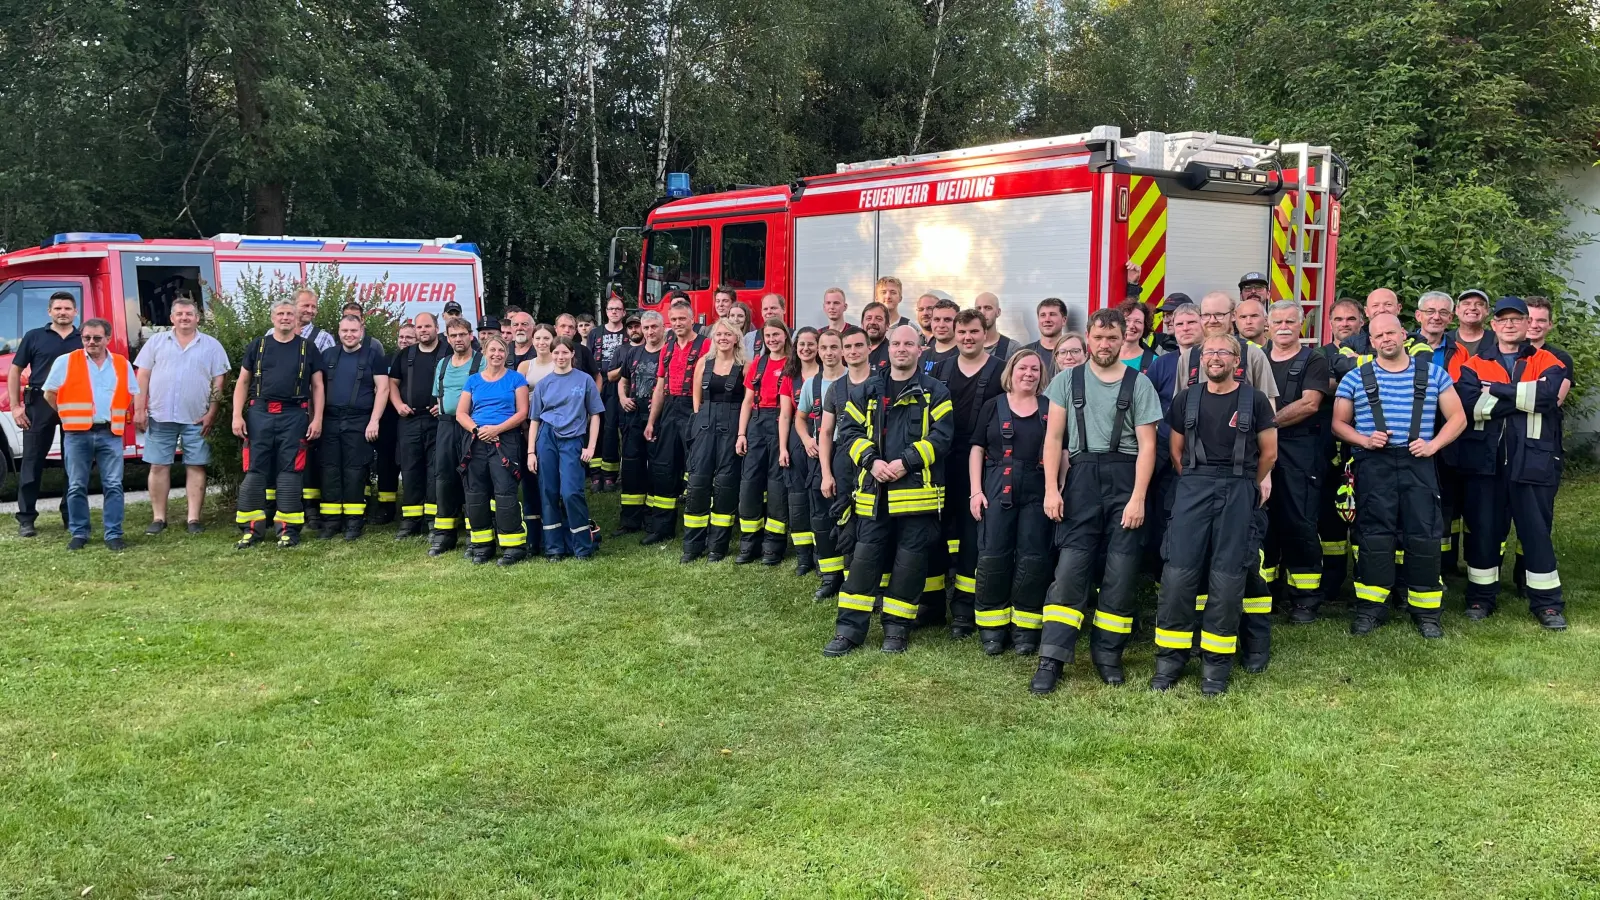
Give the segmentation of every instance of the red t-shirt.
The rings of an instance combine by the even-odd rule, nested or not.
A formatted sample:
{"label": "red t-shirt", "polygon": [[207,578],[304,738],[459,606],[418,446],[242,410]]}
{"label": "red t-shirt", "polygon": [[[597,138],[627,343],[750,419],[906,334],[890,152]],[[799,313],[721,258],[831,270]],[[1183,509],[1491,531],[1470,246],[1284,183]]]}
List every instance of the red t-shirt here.
{"label": "red t-shirt", "polygon": [[694,363],[705,356],[708,349],[708,340],[695,335],[687,345],[678,344],[674,334],[663,348],[658,362],[657,379],[665,381],[668,395],[682,397],[692,396]]}
{"label": "red t-shirt", "polygon": [[759,388],[756,383],[756,374],[763,366],[762,357],[745,367],[745,388],[756,394],[756,408],[775,409],[779,407],[779,398],[785,394],[794,398],[794,386],[791,379],[782,373],[785,361],[766,361]]}

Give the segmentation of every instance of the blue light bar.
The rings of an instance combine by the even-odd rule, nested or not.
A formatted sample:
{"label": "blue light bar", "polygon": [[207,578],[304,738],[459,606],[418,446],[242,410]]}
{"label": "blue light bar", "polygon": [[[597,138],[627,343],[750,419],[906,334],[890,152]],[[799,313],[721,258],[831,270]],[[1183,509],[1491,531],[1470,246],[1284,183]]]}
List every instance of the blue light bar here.
{"label": "blue light bar", "polygon": [[42,243],[40,248],[47,248],[58,244],[92,242],[142,242],[143,238],[139,234],[127,233],[73,232],[59,233]]}
{"label": "blue light bar", "polygon": [[421,241],[351,241],[346,244],[346,250],[361,251],[409,252],[419,252],[423,245]]}
{"label": "blue light bar", "polygon": [[666,195],[671,198],[683,198],[691,196],[692,192],[689,174],[682,172],[667,173],[666,182]]}
{"label": "blue light bar", "polygon": [[476,256],[482,256],[476,243],[468,242],[460,242],[458,243],[448,243],[443,245],[444,249],[463,251],[468,252]]}
{"label": "blue light bar", "polygon": [[239,241],[238,245],[240,249],[288,250],[296,249],[319,250],[324,247],[324,242],[319,240],[294,239],[286,238],[247,238]]}

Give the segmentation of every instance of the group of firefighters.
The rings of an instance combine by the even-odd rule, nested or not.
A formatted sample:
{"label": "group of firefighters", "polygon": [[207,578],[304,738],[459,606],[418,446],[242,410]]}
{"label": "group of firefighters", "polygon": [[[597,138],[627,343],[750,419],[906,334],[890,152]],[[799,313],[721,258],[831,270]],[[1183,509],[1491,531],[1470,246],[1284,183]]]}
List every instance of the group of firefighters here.
{"label": "group of firefighters", "polygon": [[[1466,616],[1479,620],[1494,613],[1509,528],[1517,527],[1516,582],[1544,628],[1566,628],[1550,525],[1562,468],[1561,406],[1572,383],[1572,359],[1545,341],[1553,310],[1546,299],[1426,292],[1408,334],[1393,290],[1334,304],[1329,344],[1306,347],[1300,304],[1269,301],[1266,277],[1248,272],[1235,294],[1169,295],[1152,311],[1131,284],[1124,304],[1092,313],[1083,332],[1068,332],[1066,304],[1050,297],[1035,306],[1040,339],[1025,345],[999,332],[1000,298],[984,292],[966,309],[936,291],[917,298],[914,321],[900,314],[901,281],[884,276],[853,324],[844,290],[826,291],[821,322],[792,329],[784,297],[768,294],[758,317],[726,286],[714,292],[715,319],[698,326],[687,296],[668,295],[665,313],[632,314],[613,296],[601,325],[564,315],[551,327],[514,308],[473,328],[454,304],[406,323],[394,355],[365,334],[360,305],[344,309],[335,335],[316,327],[317,296],[308,289],[272,308],[272,330],[247,346],[233,394],[233,430],[246,444],[237,508],[241,550],[268,540],[294,547],[308,526],[327,538],[360,539],[374,493],[380,522],[399,508],[399,539],[428,534],[430,557],[454,550],[464,527],[472,562],[593,556],[600,533],[588,516],[587,489],[620,492],[619,536],[640,531],[644,546],[672,541],[681,516],[681,561],[780,564],[792,545],[799,575],[820,574],[816,598],[838,603],[836,628],[822,653],[839,657],[861,647],[878,612],[884,652],[903,652],[914,628],[942,626],[956,639],[976,636],[984,654],[1039,655],[1031,691],[1053,692],[1087,630],[1092,664],[1103,682],[1121,685],[1140,578],[1157,583],[1155,690],[1171,688],[1198,652],[1203,694],[1226,692],[1235,658],[1251,673],[1268,667],[1274,603],[1296,624],[1314,622],[1323,599],[1338,596],[1355,555],[1353,634],[1367,634],[1403,605],[1424,638],[1440,638],[1442,579],[1466,556]],[[60,416],[63,427],[109,428],[94,415]],[[78,387],[62,389],[98,403],[98,373]]]}

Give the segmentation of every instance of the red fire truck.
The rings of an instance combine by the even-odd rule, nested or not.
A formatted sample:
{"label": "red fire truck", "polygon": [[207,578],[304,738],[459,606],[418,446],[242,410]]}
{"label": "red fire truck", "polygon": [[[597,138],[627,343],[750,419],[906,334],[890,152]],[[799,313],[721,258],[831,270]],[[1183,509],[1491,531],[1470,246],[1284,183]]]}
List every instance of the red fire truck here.
{"label": "red fire truck", "polygon": [[[5,384],[11,361],[25,331],[48,324],[48,297],[61,290],[77,297],[80,318],[102,318],[112,323],[111,349],[133,359],[148,336],[169,327],[170,301],[183,295],[205,304],[213,291],[228,293],[237,290],[241,280],[260,277],[267,286],[279,279],[292,286],[317,277],[334,264],[369,305],[384,304],[408,319],[420,311],[441,312],[446,301],[460,302],[464,316],[475,323],[481,314],[484,289],[482,266],[475,246],[456,237],[421,240],[286,237],[221,234],[208,240],[144,239],[134,233],[60,233],[38,247],[0,254],[0,453],[9,472],[21,451],[21,436],[11,414]],[[128,429],[126,456],[137,456],[143,437]],[[46,373],[30,373],[27,377],[42,379]]]}
{"label": "red fire truck", "polygon": [[1214,133],[1143,133],[1124,139],[1117,127],[1103,126],[1082,134],[839,165],[836,172],[775,187],[747,187],[709,194],[689,195],[686,176],[669,181],[669,194],[646,217],[637,281],[618,291],[644,309],[660,309],[663,296],[674,288],[689,293],[701,322],[714,318],[710,292],[719,284],[731,285],[754,310],[769,291],[787,297],[792,322],[821,323],[821,297],[829,287],[843,288],[853,319],[872,298],[876,278],[892,274],[904,282],[902,315],[914,315],[915,297],[937,290],[968,307],[979,292],[994,292],[1002,301],[1001,331],[1028,341],[1037,336],[1033,308],[1046,296],[1065,300],[1071,328],[1082,329],[1089,312],[1124,300],[1127,261],[1140,264],[1142,298],[1152,304],[1177,291],[1197,300],[1210,289],[1236,291],[1240,275],[1255,270],[1269,275],[1273,299],[1298,298],[1306,308],[1307,340],[1320,340],[1334,289],[1339,207],[1348,174],[1330,147],[1258,142]]}

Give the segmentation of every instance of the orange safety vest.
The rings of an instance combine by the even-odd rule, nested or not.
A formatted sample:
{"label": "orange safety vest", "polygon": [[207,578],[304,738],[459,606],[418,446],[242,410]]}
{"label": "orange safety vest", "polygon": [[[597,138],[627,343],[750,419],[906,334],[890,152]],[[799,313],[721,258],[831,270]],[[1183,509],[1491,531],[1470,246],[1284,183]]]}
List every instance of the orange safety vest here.
{"label": "orange safety vest", "polygon": [[[66,378],[57,392],[57,409],[63,429],[67,431],[89,431],[93,425],[95,405],[87,355],[82,349],[71,352],[68,357]],[[131,403],[131,396],[127,380],[128,364],[125,357],[113,353],[109,355],[116,372],[117,380],[110,406],[110,426],[113,433],[119,436],[123,434]]]}

